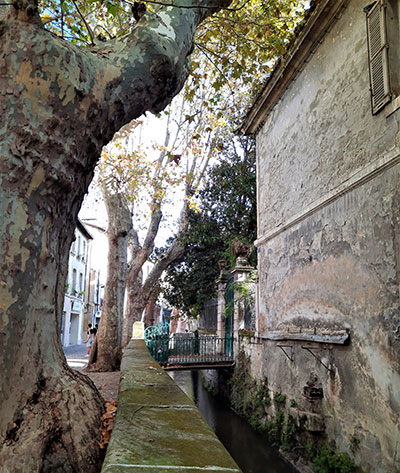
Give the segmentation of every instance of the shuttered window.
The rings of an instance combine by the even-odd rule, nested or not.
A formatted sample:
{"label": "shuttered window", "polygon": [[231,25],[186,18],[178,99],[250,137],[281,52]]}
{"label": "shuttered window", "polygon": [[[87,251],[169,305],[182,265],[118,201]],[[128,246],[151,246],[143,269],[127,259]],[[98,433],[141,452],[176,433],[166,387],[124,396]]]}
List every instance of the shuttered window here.
{"label": "shuttered window", "polygon": [[378,113],[391,99],[389,70],[388,49],[386,14],[386,6],[384,1],[380,0],[367,9],[367,32],[368,40],[369,68],[371,92],[372,112],[374,114]]}

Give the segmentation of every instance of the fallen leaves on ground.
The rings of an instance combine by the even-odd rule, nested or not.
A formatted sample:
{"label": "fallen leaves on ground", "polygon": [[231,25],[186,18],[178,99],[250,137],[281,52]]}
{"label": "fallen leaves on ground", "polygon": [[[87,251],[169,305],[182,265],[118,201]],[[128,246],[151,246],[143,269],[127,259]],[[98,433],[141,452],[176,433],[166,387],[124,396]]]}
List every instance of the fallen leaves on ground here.
{"label": "fallen leaves on ground", "polygon": [[106,401],[105,405],[106,411],[103,415],[101,421],[101,423],[100,432],[101,430],[100,448],[105,449],[110,441],[111,434],[114,424],[115,417],[117,409],[117,401]]}

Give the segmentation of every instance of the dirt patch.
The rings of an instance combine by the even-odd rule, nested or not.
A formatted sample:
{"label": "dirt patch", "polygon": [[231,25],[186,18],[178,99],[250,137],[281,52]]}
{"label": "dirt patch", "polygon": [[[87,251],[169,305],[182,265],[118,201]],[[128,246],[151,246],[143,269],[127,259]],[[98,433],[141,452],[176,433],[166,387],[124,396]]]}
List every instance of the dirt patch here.
{"label": "dirt patch", "polygon": [[105,401],[118,401],[118,395],[120,374],[119,370],[114,372],[85,372],[91,379],[94,383]]}

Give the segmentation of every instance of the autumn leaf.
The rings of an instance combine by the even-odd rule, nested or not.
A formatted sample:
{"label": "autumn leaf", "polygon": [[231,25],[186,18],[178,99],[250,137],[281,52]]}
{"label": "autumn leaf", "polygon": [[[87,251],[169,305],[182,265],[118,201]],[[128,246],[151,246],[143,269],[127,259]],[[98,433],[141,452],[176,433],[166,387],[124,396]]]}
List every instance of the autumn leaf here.
{"label": "autumn leaf", "polygon": [[115,417],[117,408],[117,401],[106,401],[105,406],[106,411],[103,415],[101,419],[101,427],[100,425],[101,438],[99,442],[100,448],[103,449],[107,448],[107,446],[110,440],[111,434],[114,424]]}

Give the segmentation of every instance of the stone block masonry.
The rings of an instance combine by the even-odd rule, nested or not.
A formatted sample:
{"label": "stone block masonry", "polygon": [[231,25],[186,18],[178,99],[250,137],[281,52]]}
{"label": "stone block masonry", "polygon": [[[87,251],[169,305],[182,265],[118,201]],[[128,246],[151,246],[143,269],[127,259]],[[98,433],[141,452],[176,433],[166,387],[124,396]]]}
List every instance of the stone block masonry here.
{"label": "stone block masonry", "polygon": [[203,418],[195,405],[151,357],[143,340],[131,340],[124,353],[121,366],[121,374],[117,416],[101,473],[169,473],[174,472],[241,473],[239,468]]}

